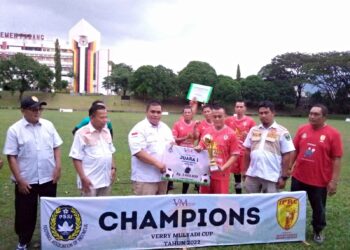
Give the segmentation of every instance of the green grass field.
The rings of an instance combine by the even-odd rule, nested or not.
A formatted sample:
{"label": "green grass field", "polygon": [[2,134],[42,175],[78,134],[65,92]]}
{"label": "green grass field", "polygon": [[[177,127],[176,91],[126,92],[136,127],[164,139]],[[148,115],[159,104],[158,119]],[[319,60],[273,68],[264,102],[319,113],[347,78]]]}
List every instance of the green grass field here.
{"label": "green grass field", "polygon": [[[350,191],[350,169],[349,171],[350,155],[350,123],[338,120],[330,120],[328,123],[338,128],[341,132],[343,136],[344,148],[344,157],[342,161],[342,172],[337,195],[328,199],[327,212],[328,225],[325,230],[326,236],[326,241],[322,246],[318,246],[312,242],[311,236],[312,230],[309,224],[307,226],[307,241],[310,245],[303,243],[266,244],[235,246],[235,249],[306,249],[312,248],[327,249],[350,249],[350,235],[349,231],[350,225],[350,199],[347,198]],[[127,140],[127,135],[132,126],[137,122],[144,118],[144,113],[120,113],[114,112],[109,114],[115,133],[114,143],[117,149],[115,156],[118,168],[118,177],[113,189],[113,194],[118,196],[131,195],[130,170],[130,155]],[[75,124],[81,120],[88,112],[61,113],[57,111],[48,110],[43,112],[43,117],[52,121],[55,125],[64,142],[62,149],[62,174],[58,189],[58,196],[79,196],[76,187],[76,174],[68,154],[73,139],[71,131]],[[9,179],[10,173],[7,162],[0,171],[0,249],[13,249],[17,243],[17,237],[14,232],[14,227],[13,223],[14,215],[14,186]],[[13,123],[22,117],[19,110],[2,109],[0,112],[0,133],[2,137],[0,144],[1,152],[2,150],[7,128]],[[275,117],[277,121],[289,129],[292,134],[294,134],[298,126],[303,123],[307,122],[306,118]],[[163,116],[163,121],[171,126],[178,117],[178,115]],[[40,241],[39,230],[39,222],[33,239],[34,243]],[[176,189],[172,193],[181,193],[181,185],[176,185]],[[212,247],[206,249],[230,249],[233,247]],[[308,218],[310,218],[310,210],[308,207]]]}

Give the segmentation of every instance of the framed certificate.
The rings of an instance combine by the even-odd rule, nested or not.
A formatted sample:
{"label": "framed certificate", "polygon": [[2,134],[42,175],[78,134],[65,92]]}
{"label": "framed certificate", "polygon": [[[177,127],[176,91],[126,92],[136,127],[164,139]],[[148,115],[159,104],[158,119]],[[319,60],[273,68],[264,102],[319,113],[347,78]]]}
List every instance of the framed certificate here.
{"label": "framed certificate", "polygon": [[199,84],[193,83],[191,83],[187,96],[188,101],[189,100],[193,100],[195,97],[198,102],[208,103],[209,100],[213,89],[213,87]]}

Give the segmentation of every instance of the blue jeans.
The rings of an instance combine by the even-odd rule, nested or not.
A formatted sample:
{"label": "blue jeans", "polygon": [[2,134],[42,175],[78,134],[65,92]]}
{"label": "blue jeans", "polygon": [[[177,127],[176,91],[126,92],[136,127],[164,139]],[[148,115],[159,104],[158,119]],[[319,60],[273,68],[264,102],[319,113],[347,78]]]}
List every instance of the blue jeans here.
{"label": "blue jeans", "polygon": [[326,225],[326,206],[327,192],[327,188],[325,187],[320,187],[309,185],[300,181],[293,177],[292,178],[291,187],[291,191],[306,191],[308,196],[308,199],[312,208],[312,219],[311,223],[315,232],[317,233],[321,232]]}

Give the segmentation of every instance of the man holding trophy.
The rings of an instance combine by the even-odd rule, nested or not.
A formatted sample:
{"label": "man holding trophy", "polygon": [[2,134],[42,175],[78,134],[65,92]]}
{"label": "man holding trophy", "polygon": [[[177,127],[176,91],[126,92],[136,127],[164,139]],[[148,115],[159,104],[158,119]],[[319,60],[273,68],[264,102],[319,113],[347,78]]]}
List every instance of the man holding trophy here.
{"label": "man holding trophy", "polygon": [[223,107],[217,105],[212,108],[212,112],[213,126],[204,131],[204,135],[199,143],[195,148],[198,152],[204,149],[208,150],[210,161],[210,170],[211,174],[210,179],[210,186],[200,186],[200,193],[209,194],[229,194],[230,178],[230,167],[237,159],[240,153],[238,141],[233,130],[225,125],[225,111]]}

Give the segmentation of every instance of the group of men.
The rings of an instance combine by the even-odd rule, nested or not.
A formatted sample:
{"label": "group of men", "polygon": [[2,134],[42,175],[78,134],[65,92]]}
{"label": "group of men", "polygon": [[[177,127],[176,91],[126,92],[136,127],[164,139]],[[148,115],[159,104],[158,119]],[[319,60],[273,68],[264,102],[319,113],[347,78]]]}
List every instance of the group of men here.
{"label": "group of men", "polygon": [[[244,179],[245,193],[272,193],[284,188],[288,179],[292,176],[291,191],[306,191],[312,210],[313,240],[318,243],[322,243],[325,235],[321,233],[326,225],[325,212],[327,195],[335,195],[340,174],[340,160],[343,153],[343,149],[340,132],[326,123],[328,112],[326,106],[319,104],[313,105],[309,113],[309,124],[304,125],[299,128],[293,140],[288,130],[275,121],[275,108],[273,103],[269,101],[264,101],[259,104],[258,109],[260,124],[256,125],[253,119],[245,115],[246,106],[244,101],[236,101],[235,106],[235,115],[227,118],[225,110],[222,106],[204,106],[202,112],[205,118],[201,121],[192,121],[193,115],[193,110],[190,106],[186,106],[183,111],[183,116],[174,124],[171,137],[171,129],[161,122],[162,106],[157,102],[152,102],[147,106],[146,119],[135,126],[129,133],[129,144],[132,155],[132,177],[135,195],[145,194],[136,188],[139,185],[147,185],[154,186],[154,192],[149,194],[165,194],[167,184],[161,178],[166,168],[166,163],[159,161],[162,157],[166,144],[175,143],[181,146],[192,147],[198,151],[206,149],[205,137],[209,134],[215,143],[214,157],[219,170],[210,173],[210,186],[200,186],[200,193],[229,193],[230,179],[230,172],[234,174],[235,186],[236,193],[242,193],[242,179]],[[188,187],[184,186],[182,192],[186,194]],[[143,168],[139,167],[140,163]]]}
{"label": "group of men", "polygon": [[[195,104],[184,108],[183,115],[174,125],[172,131],[162,120],[162,105],[157,101],[152,101],[147,104],[145,119],[137,123],[129,132],[128,139],[131,155],[131,177],[133,193],[137,195],[152,195],[167,194],[169,184],[161,178],[166,169],[166,163],[162,158],[167,145],[172,144],[193,148],[198,151],[206,149],[205,137],[210,135],[214,143],[214,158],[219,170],[210,173],[210,186],[201,186],[199,192],[204,194],[209,193],[229,193],[230,173],[234,174],[236,194],[242,193],[242,180],[246,193],[275,192],[285,187],[287,179],[292,176],[291,191],[306,190],[313,212],[312,221],[315,242],[321,243],[325,238],[321,233],[326,224],[325,211],[327,194],[332,195],[336,193],[340,172],[340,160],[343,155],[341,137],[338,131],[325,123],[328,112],[324,105],[314,105],[309,112],[309,124],[299,127],[293,141],[287,129],[276,123],[274,119],[275,111],[273,103],[266,101],[259,104],[258,112],[261,123],[257,126],[253,119],[245,115],[246,106],[244,101],[237,101],[234,106],[235,112],[234,116],[227,117],[224,107],[204,105],[201,112],[205,118],[201,121],[193,121]],[[15,185],[15,231],[19,238],[17,250],[27,249],[35,229],[38,197],[44,196],[55,197],[59,178],[61,174],[61,156],[60,147],[62,140],[51,122],[41,118],[41,112],[46,102],[41,102],[34,96],[22,98],[21,105],[22,119],[15,123],[8,129],[3,153],[6,155]],[[112,140],[111,123],[108,127],[107,108],[103,102],[98,101],[93,103],[89,110],[89,117],[73,131],[74,139],[69,155],[77,172],[77,184],[82,196],[102,196],[111,194],[111,187],[116,177],[116,167],[113,157],[115,150]],[[184,184],[182,192],[187,193],[188,185]]]}
{"label": "group of men", "polygon": [[[15,184],[15,230],[19,241],[16,249],[21,250],[27,249],[31,241],[36,226],[38,198],[43,196],[50,197],[56,197],[57,183],[61,175],[61,156],[60,145],[63,143],[53,124],[49,121],[41,118],[43,107],[48,103],[40,101],[34,96],[29,96],[21,99],[21,110],[23,117],[8,129],[3,152],[7,157],[8,162],[12,175],[12,179]],[[112,141],[111,131],[106,126],[108,120],[106,107],[101,101],[97,101],[89,108],[89,117],[85,121],[85,125],[81,125],[80,129],[76,130],[72,147],[69,155],[77,172],[77,184],[82,196],[111,195],[111,186],[115,179],[116,169],[112,155],[115,151]]]}

